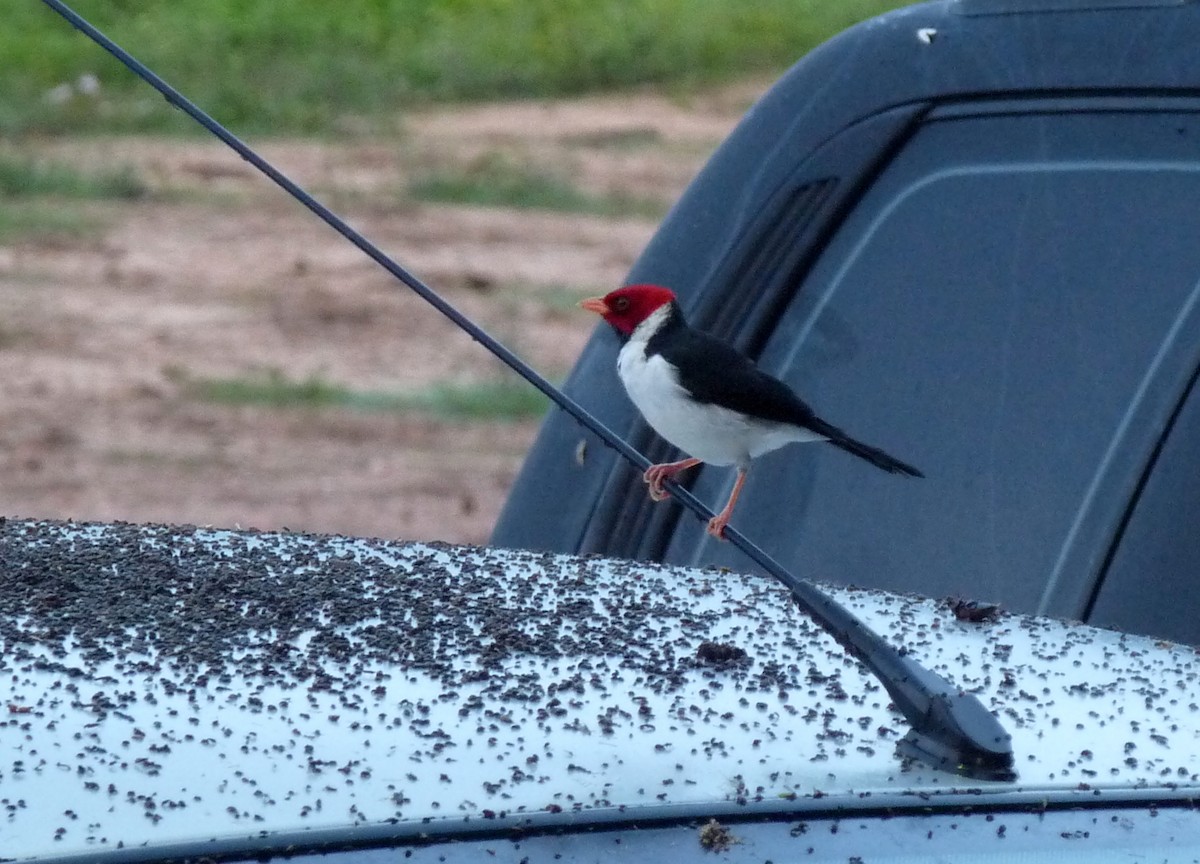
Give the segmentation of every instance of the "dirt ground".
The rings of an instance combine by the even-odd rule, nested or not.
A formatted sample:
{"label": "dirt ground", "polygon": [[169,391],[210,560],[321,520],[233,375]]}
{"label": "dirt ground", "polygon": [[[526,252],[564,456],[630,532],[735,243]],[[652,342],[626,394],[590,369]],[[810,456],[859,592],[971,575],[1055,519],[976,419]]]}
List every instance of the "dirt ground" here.
{"label": "dirt ground", "polygon": [[[534,420],[465,422],[426,413],[220,402],[198,396],[193,381],[264,379],[269,373],[366,392],[411,393],[434,384],[491,380],[503,374],[495,360],[384,271],[216,141],[124,137],[7,142],[0,147],[90,172],[130,169],[150,191],[140,199],[56,200],[92,227],[77,232],[30,232],[0,242],[0,513],[13,516],[173,522],[477,542],[486,538],[538,423]],[[548,377],[562,378],[596,322],[573,302],[617,285],[655,228],[655,218],[421,203],[406,192],[410,178],[432,170],[464,170],[493,154],[544,167],[590,193],[672,202],[762,88],[748,83],[686,100],[650,95],[455,108],[407,116],[395,139],[251,140],[262,153]]]}

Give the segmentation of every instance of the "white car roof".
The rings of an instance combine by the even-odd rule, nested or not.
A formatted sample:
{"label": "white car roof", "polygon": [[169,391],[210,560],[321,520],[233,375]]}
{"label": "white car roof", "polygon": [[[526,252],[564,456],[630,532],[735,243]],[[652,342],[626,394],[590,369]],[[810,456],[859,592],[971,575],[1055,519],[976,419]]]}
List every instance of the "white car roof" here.
{"label": "white car roof", "polygon": [[1003,614],[992,622],[961,622],[944,602],[849,588],[827,590],[911,656],[979,697],[1012,733],[1018,779],[1013,783],[973,781],[897,759],[894,742],[908,730],[882,686],[794,606],[786,589],[758,576],[487,548],[161,526],[95,525],[7,520],[0,528],[0,682],[0,833],[5,857],[46,860],[102,850],[362,825],[474,820],[690,806],[773,807],[842,799],[847,807],[888,796],[973,794],[1035,801],[1049,794],[1194,795],[1200,770],[1200,722],[1194,649],[1052,620]]}

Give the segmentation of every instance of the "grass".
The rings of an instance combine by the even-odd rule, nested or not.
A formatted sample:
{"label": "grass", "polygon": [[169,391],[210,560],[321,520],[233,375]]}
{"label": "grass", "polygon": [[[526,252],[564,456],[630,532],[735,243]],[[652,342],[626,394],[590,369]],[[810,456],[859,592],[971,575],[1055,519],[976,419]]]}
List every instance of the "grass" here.
{"label": "grass", "polygon": [[489,154],[465,167],[435,169],[415,178],[408,188],[410,196],[418,200],[446,203],[548,210],[618,217],[625,216],[642,216],[659,220],[665,214],[669,205],[661,200],[617,195],[596,195],[580,189],[552,169],[518,161],[504,154]]}
{"label": "grass", "polygon": [[[240,129],[281,133],[336,131],[350,118],[393,115],[406,106],[436,100],[558,96],[648,84],[687,88],[784,68],[821,41],[849,25],[902,4],[899,0],[434,0],[290,0],[285,4],[260,0],[74,0],[76,9],[220,120]],[[183,116],[40,2],[6,3],[0,46],[0,134],[34,131],[155,131],[191,129]]]}
{"label": "grass", "polygon": [[63,207],[62,200],[134,200],[148,195],[148,189],[132,168],[85,173],[65,163],[0,152],[0,198],[5,201],[0,210],[0,244],[34,240],[45,243],[75,242],[92,237],[104,228],[104,222],[92,213],[77,206]]}
{"label": "grass", "polygon": [[644,148],[661,145],[662,136],[657,130],[650,128],[635,128],[631,129],[602,130],[574,135],[570,139],[571,143],[579,146],[621,150]]}
{"label": "grass", "polygon": [[185,389],[195,396],[208,401],[233,405],[257,405],[280,408],[343,408],[362,411],[427,414],[444,421],[515,421],[540,417],[548,408],[548,400],[531,386],[522,381],[503,379],[465,383],[436,383],[411,393],[390,393],[352,390],[315,375],[301,381],[290,380],[281,371],[273,370],[264,376],[243,378],[184,380]]}
{"label": "grass", "polygon": [[97,235],[104,229],[104,221],[91,214],[82,212],[74,208],[51,207],[39,202],[6,202],[0,209],[0,245],[35,239],[50,244],[80,241]]}
{"label": "grass", "polygon": [[86,199],[136,199],[147,195],[147,187],[131,167],[94,173],[86,173],[62,163],[0,153],[0,196],[12,198],[27,198],[45,196]]}

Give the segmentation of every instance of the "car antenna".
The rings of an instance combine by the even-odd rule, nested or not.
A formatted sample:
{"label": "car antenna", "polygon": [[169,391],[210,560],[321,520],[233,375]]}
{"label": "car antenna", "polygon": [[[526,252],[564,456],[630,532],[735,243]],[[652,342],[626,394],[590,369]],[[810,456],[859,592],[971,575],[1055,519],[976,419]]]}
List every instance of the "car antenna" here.
{"label": "car antenna", "polygon": [[[1015,780],[1010,734],[976,697],[962,690],[899,651],[811,582],[799,579],[733,528],[726,528],[725,538],[788,588],[796,601],[819,625],[876,675],[912,728],[896,745],[901,755],[974,779]],[[183,95],[61,0],[42,0],[49,7],[238,154],[478,342],[633,465],[644,471],[651,462],[586,410],[367,239]],[[685,488],[671,482],[673,497],[703,520],[711,519],[713,513]]]}

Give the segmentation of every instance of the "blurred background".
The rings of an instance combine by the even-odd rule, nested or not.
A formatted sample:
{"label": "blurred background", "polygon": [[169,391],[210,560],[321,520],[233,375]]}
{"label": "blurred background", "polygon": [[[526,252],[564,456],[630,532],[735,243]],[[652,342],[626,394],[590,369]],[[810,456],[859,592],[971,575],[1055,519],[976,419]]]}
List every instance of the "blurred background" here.
{"label": "blurred background", "polygon": [[[37,1],[7,7],[0,33],[0,378],[0,515],[191,523],[468,542],[484,542],[545,406],[543,399],[371,262]],[[903,3],[892,0],[258,0],[76,0],[75,8],[550,378],[561,381],[596,322],[574,304],[617,285],[667,209],[748,107],[785,68],[834,32]]]}

